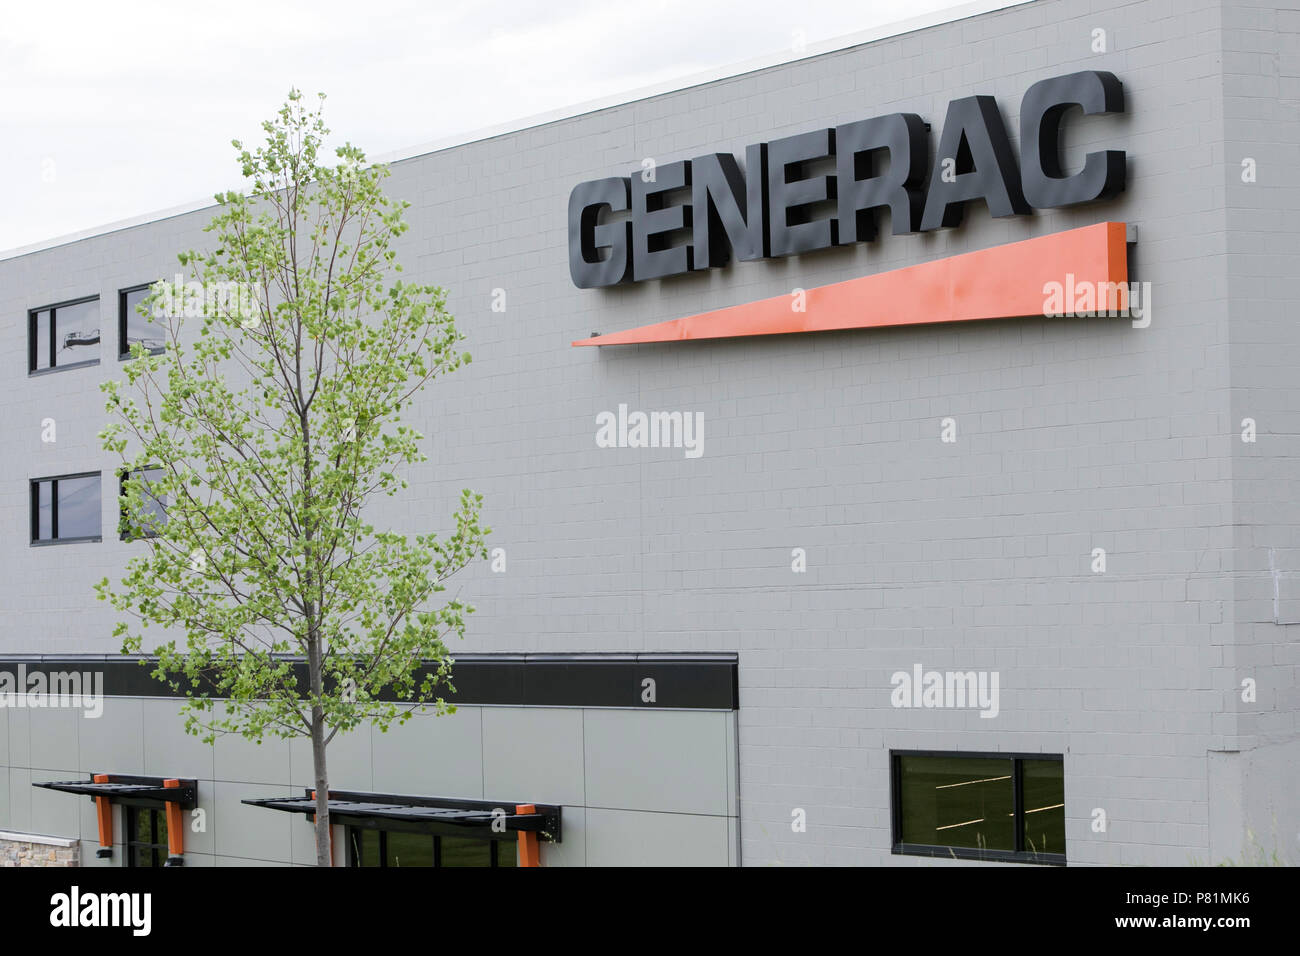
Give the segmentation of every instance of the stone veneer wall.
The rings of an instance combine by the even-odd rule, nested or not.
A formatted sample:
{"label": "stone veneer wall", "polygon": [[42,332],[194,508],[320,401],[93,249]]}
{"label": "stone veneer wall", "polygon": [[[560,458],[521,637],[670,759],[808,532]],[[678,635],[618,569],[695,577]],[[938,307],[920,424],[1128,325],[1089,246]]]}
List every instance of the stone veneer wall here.
{"label": "stone veneer wall", "polygon": [[31,834],[0,832],[0,867],[75,867],[80,865],[79,840]]}

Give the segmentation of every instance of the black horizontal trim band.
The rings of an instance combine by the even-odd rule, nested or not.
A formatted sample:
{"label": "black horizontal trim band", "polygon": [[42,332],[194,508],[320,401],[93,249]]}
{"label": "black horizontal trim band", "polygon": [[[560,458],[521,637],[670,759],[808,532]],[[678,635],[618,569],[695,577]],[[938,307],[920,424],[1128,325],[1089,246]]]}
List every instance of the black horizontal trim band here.
{"label": "black horizontal trim band", "polygon": [[[451,677],[457,693],[443,693],[448,702],[463,705],[569,706],[657,709],[672,708],[738,710],[738,660],[735,654],[610,654],[455,654]],[[57,694],[58,686],[49,680],[54,673],[103,674],[102,693],[108,697],[181,697],[185,696],[152,676],[151,658],[137,656],[81,655],[0,656],[0,671],[18,676],[20,666],[30,682],[31,674],[45,674],[44,690]],[[298,661],[300,687],[306,683],[306,663]],[[646,680],[654,681],[654,701],[647,700]]]}

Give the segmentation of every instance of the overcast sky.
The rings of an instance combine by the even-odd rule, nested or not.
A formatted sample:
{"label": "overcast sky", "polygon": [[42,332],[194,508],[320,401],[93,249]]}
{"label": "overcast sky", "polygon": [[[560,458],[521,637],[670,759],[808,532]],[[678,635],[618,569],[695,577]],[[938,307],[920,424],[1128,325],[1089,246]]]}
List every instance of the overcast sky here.
{"label": "overcast sky", "polygon": [[224,0],[199,4],[145,0],[77,2],[7,3],[0,21],[0,191],[0,251],[202,199],[240,183],[231,138],[255,139],[260,121],[273,114],[290,86],[328,94],[326,120],[335,133],[376,155],[790,49],[798,35],[809,45],[955,6],[951,0],[828,0],[794,3],[784,0],[550,0],[456,0],[452,2]]}

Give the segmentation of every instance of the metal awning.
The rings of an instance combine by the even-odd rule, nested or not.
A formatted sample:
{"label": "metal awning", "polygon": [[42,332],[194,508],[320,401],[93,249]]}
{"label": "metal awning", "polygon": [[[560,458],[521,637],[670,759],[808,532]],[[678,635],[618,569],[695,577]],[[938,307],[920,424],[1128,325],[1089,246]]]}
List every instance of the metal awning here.
{"label": "metal awning", "polygon": [[[435,832],[456,832],[488,838],[503,831],[533,833],[550,842],[561,842],[561,807],[557,805],[525,804],[515,801],[487,801],[437,797],[394,795],[332,790],[328,802],[331,821],[374,829],[387,829],[393,824],[402,829]],[[310,789],[301,797],[242,799],[243,804],[314,816],[317,802]]]}
{"label": "metal awning", "polygon": [[197,785],[194,779],[184,779],[113,774],[95,774],[90,781],[34,782],[34,786],[57,791],[109,799],[128,798],[180,804],[183,809],[193,809],[197,804]]}
{"label": "metal awning", "polygon": [[131,805],[148,807],[154,804],[166,809],[168,856],[166,866],[181,866],[183,862],[185,828],[182,823],[181,810],[194,810],[197,805],[197,783],[195,779],[96,773],[87,781],[33,782],[36,787],[91,797],[95,800],[100,846],[96,856],[111,859],[113,843],[113,802],[124,801]]}

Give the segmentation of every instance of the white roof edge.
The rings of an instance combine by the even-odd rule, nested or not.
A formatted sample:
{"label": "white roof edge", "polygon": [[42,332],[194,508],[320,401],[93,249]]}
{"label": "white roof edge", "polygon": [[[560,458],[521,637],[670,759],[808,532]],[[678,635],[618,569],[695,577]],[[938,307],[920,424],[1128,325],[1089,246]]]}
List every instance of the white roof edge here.
{"label": "white roof edge", "polygon": [[[374,162],[393,163],[500,136],[686,89],[848,49],[869,43],[1029,3],[1035,0],[969,0],[962,4],[862,31],[807,45],[801,52],[792,50],[758,57],[652,85],[493,125],[373,157]],[[215,206],[214,199],[203,198],[172,207],[116,221],[0,252],[0,260],[10,259],[150,223],[160,221]]]}

